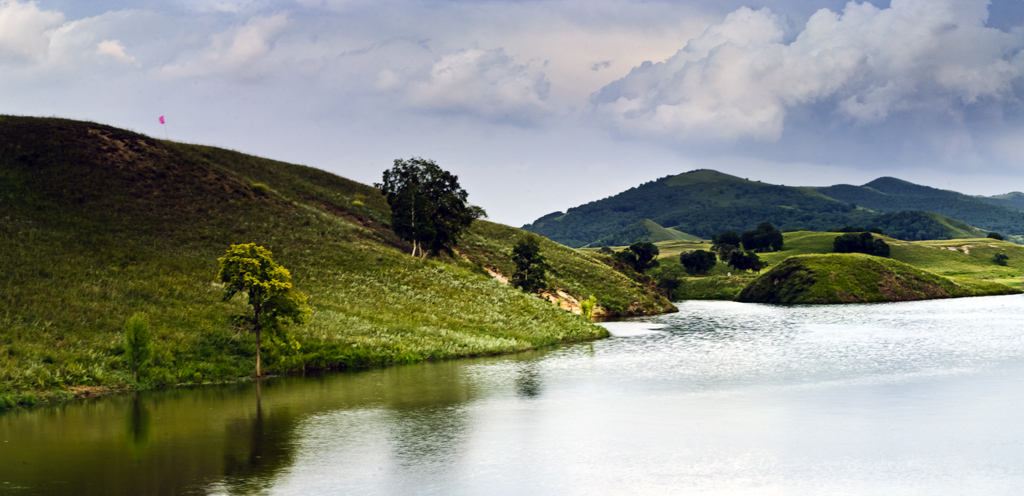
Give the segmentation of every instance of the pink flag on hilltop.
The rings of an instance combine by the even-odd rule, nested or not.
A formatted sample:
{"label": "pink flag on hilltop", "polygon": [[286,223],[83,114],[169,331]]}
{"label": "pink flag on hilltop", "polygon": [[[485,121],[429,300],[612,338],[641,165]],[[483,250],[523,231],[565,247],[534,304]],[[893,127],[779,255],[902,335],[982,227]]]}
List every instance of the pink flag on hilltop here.
{"label": "pink flag on hilltop", "polygon": [[164,116],[160,116],[159,119],[160,124],[165,124],[165,120]]}

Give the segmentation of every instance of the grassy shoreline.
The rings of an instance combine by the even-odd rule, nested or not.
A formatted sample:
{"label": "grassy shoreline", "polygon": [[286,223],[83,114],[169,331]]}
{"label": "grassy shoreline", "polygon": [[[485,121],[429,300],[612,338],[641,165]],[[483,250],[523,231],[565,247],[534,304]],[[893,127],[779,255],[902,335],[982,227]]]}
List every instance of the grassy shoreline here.
{"label": "grassy shoreline", "polygon": [[[173,143],[94,123],[64,120],[0,116],[0,321],[0,407],[68,399],[78,391],[117,390],[217,383],[250,376],[254,367],[255,339],[248,331],[232,327],[230,316],[247,310],[240,298],[224,303],[216,278],[219,258],[231,244],[252,242],[272,250],[276,261],[291,271],[295,288],[309,296],[314,313],[310,323],[291,330],[302,346],[297,350],[264,342],[263,367],[270,374],[283,374],[305,370],[350,370],[446,359],[503,354],[605,337],[608,331],[543,299],[523,293],[492,278],[483,266],[507,267],[506,250],[523,231],[483,222],[465,238],[467,257],[420,259],[409,256],[408,246],[387,228],[388,207],[377,189],[312,168],[279,162],[212,147]],[[546,241],[544,247],[557,262],[552,283],[569,297],[583,299],[597,293],[599,303],[628,315],[674,310],[670,302],[588,256]],[[122,329],[129,316],[144,313],[154,336],[155,356],[136,384],[123,360]]]}

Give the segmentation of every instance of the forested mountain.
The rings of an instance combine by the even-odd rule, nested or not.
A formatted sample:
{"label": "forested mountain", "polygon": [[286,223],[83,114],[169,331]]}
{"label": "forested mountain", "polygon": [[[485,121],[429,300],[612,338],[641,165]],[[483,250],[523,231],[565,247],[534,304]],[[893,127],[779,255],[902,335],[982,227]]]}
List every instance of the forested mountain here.
{"label": "forested mountain", "polygon": [[978,228],[1008,234],[1024,234],[1024,211],[1013,207],[1014,200],[992,201],[951,191],[922,186],[889,177],[883,177],[862,186],[841,185],[816,189],[821,193],[830,197],[878,212],[894,212],[910,210],[921,210],[935,213],[965,222]]}
{"label": "forested mountain", "polygon": [[979,199],[986,202],[1011,208],[1017,210],[1024,211],[1024,193],[1014,191],[1006,194],[989,197],[976,197]]}
{"label": "forested mountain", "polygon": [[[927,187],[892,178],[881,178],[863,186],[841,185],[824,188],[778,186],[740,178],[711,170],[697,170],[645,183],[614,196],[544,216],[523,228],[573,247],[628,244],[642,239],[643,234],[655,231],[650,224],[707,239],[712,235],[726,230],[745,231],[766,220],[782,230],[827,230],[847,226],[878,227],[891,237],[907,240],[936,239],[983,236],[987,233],[979,228],[1009,234],[1024,234],[1024,212],[990,201],[954,192]],[[646,222],[647,228],[639,229],[637,223]],[[1016,196],[999,201],[1012,202]]]}

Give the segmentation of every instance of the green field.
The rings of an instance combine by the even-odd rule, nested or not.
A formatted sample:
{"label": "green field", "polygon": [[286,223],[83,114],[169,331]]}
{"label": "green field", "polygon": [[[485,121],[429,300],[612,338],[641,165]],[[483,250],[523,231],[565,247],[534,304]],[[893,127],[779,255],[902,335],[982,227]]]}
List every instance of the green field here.
{"label": "green field", "polygon": [[[957,283],[969,285],[979,281],[999,283],[1016,289],[1024,289],[1024,246],[1008,242],[985,238],[909,242],[882,237],[891,247],[891,258],[929,272],[949,278]],[[734,299],[740,290],[756,278],[756,274],[735,272],[721,261],[705,276],[688,278],[678,260],[680,252],[701,249],[710,250],[710,242],[688,242],[675,241],[659,243],[661,267],[649,273],[657,279],[661,273],[676,273],[685,282],[675,294],[676,299]],[[842,233],[800,231],[784,233],[784,249],[778,252],[758,254],[768,265],[764,270],[768,270],[790,257],[800,255],[833,253],[833,240]],[[1006,266],[999,266],[992,261],[995,253],[1005,253],[1009,258]]]}
{"label": "green field", "polygon": [[[231,327],[230,316],[246,309],[240,298],[222,303],[217,260],[231,244],[256,243],[273,251],[275,260],[290,270],[296,290],[308,294],[313,313],[311,323],[291,329],[302,346],[298,351],[270,343],[264,350],[263,371],[273,373],[318,369],[346,369],[512,352],[606,336],[608,331],[534,296],[527,295],[490,277],[484,264],[509,272],[508,250],[523,231],[480,221],[464,239],[463,257],[416,259],[386,225],[389,209],[377,189],[308,167],[269,160],[217,148],[168,142],[98,124],[55,119],[0,117],[0,407],[69,395],[84,388],[155,387],[229,380],[252,374],[256,339],[243,329]],[[554,285],[569,297],[582,300],[593,294],[609,313],[637,314],[672,310],[670,302],[600,263],[548,241],[542,246],[555,264]],[[144,313],[155,336],[156,357],[136,384],[122,359],[122,326],[135,313]]]}

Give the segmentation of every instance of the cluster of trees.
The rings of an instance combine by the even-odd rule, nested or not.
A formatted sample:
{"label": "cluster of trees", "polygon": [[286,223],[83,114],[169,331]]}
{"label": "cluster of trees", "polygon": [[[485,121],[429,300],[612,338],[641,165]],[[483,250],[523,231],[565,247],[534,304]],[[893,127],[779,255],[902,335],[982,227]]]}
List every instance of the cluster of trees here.
{"label": "cluster of trees", "polygon": [[712,249],[724,260],[730,259],[733,252],[740,251],[741,247],[743,251],[750,251],[755,253],[774,252],[783,249],[784,239],[782,233],[769,222],[761,222],[756,229],[744,232],[742,236],[734,231],[730,230],[712,236]]}
{"label": "cluster of trees", "polygon": [[613,256],[616,260],[631,268],[638,273],[643,274],[646,270],[660,266],[657,258],[660,252],[657,246],[650,242],[637,242],[625,249],[614,253]]}
{"label": "cluster of trees", "polygon": [[684,252],[680,254],[680,261],[688,274],[693,275],[705,273],[714,267],[717,263],[716,256],[713,252],[702,250],[697,250],[690,252]]}
{"label": "cluster of trees", "polygon": [[881,239],[874,239],[872,232],[862,232],[858,234],[854,233],[847,233],[835,238],[834,243],[834,252],[839,253],[862,253],[882,257],[889,257],[890,253],[890,246]]}
{"label": "cluster of trees", "polygon": [[465,230],[475,219],[487,216],[483,209],[467,203],[468,193],[459,185],[457,176],[440,168],[433,160],[414,157],[408,160],[396,159],[392,168],[383,172],[383,181],[374,185],[384,194],[391,211],[390,225],[397,236],[412,243],[412,255],[423,257],[441,252],[450,253]]}

